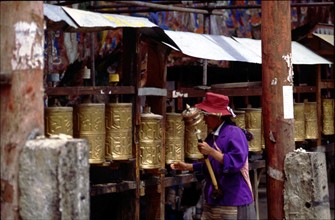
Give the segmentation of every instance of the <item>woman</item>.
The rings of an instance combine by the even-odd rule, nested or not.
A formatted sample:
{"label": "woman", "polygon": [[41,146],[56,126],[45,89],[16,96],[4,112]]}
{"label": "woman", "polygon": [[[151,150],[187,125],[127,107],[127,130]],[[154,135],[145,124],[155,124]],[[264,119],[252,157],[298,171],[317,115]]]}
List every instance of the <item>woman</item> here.
{"label": "woman", "polygon": [[198,148],[201,153],[208,156],[216,178],[221,196],[215,196],[219,198],[214,198],[213,193],[215,190],[205,163],[201,162],[190,163],[178,162],[171,164],[171,169],[181,170],[185,170],[203,172],[205,177],[206,183],[204,189],[205,200],[201,219],[205,220],[214,219],[256,219],[255,207],[253,201],[253,196],[249,177],[248,164],[248,142],[245,133],[231,121],[230,117],[235,116],[233,112],[229,107],[229,97],[222,95],[208,92],[203,102],[194,106],[203,111],[205,121],[208,127],[208,129],[212,131],[203,142],[198,144]]}

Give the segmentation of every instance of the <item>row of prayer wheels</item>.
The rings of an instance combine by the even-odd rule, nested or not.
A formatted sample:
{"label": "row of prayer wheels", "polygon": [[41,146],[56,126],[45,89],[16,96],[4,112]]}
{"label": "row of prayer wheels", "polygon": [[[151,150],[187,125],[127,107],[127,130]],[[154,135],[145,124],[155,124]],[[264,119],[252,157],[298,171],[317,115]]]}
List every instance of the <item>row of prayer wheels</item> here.
{"label": "row of prayer wheels", "polygon": [[302,103],[294,103],[294,108],[295,128],[294,126],[295,134],[295,141],[304,141],[307,139],[318,139],[319,135],[318,120],[322,120],[322,126],[321,130],[322,134],[327,135],[334,135],[334,99],[322,99],[322,118],[320,119],[317,118],[317,102],[308,102],[306,101]]}
{"label": "row of prayer wheels", "polygon": [[240,127],[240,128],[248,130],[249,132],[253,134],[253,138],[249,143],[249,151],[252,152],[261,152],[265,145],[264,142],[262,124],[262,113],[261,108],[244,108],[234,111],[236,117],[231,119]]}
{"label": "row of prayer wheels", "polygon": [[[311,140],[320,138],[319,133],[317,113],[317,102],[309,102],[305,101],[304,103],[294,103],[294,140],[298,142],[299,141]],[[260,108],[247,108],[234,111],[237,117],[232,119],[237,125],[242,128],[247,130],[253,134],[254,138],[253,140],[249,141],[249,151],[256,152],[261,151],[265,146],[263,133],[262,126],[262,113]],[[334,128],[334,99],[322,99],[322,124],[322,135],[335,135]]]}
{"label": "row of prayer wheels", "polygon": [[[87,140],[90,146],[90,155],[89,160],[90,164],[101,164],[106,161],[117,160],[127,160],[132,158],[132,140],[133,136],[132,123],[132,103],[112,103],[108,104],[98,103],[86,103],[73,107],[49,107],[45,109],[45,130],[46,136],[55,135],[62,133],[77,138],[82,138]],[[181,114],[175,113],[167,113],[165,122],[166,132],[166,163],[169,164],[175,161],[184,161],[184,157],[196,160],[203,157],[201,153],[197,150],[197,140],[193,130],[200,128],[203,132],[202,136],[205,138],[207,133],[207,127],[201,117],[198,125],[185,126],[184,121]],[[141,115],[141,120],[139,134],[140,158],[140,167],[143,169],[151,169],[160,168],[161,164],[161,151],[163,144],[162,131],[163,116],[151,113],[149,107],[146,107]]]}
{"label": "row of prayer wheels", "polygon": [[[71,107],[50,107],[45,109],[45,124],[46,136],[62,133],[78,138],[84,138],[89,142],[90,148],[90,157],[89,162],[92,164],[100,164],[106,161],[117,160],[127,160],[133,158],[132,149],[133,128],[132,121],[132,103],[113,103],[107,104],[93,103],[79,104],[74,109]],[[203,119],[203,115],[195,108],[185,111],[181,114],[177,113],[166,113],[166,118],[163,122],[163,116],[155,114],[150,112],[150,108],[146,107],[141,115],[141,120],[139,133],[140,161],[140,167],[143,169],[151,169],[160,168],[161,164],[161,150],[164,145],[162,135],[163,123],[165,123],[165,163],[169,164],[175,161],[184,161],[184,158],[195,160],[202,159],[203,155],[197,149],[197,139],[195,133],[196,130],[201,130],[201,138],[205,139],[207,132],[207,127]],[[310,102],[303,103],[295,103],[294,107],[295,119],[295,141],[301,141],[307,139],[318,139],[317,128],[316,103]],[[265,147],[264,142],[262,124],[262,112],[260,108],[246,108],[235,111],[237,117],[233,119],[238,126],[251,132],[254,136],[253,140],[249,141],[249,151],[254,152],[260,152]],[[334,99],[322,99],[323,119],[323,134],[327,135],[334,134]]]}
{"label": "row of prayer wheels", "polygon": [[132,158],[132,103],[112,103],[108,104],[98,103],[84,103],[73,108],[71,107],[49,107],[45,109],[45,130],[46,136],[63,133],[74,137],[75,138],[82,138],[87,140],[90,146],[90,155],[89,162],[92,164],[100,164],[108,160],[127,160]]}

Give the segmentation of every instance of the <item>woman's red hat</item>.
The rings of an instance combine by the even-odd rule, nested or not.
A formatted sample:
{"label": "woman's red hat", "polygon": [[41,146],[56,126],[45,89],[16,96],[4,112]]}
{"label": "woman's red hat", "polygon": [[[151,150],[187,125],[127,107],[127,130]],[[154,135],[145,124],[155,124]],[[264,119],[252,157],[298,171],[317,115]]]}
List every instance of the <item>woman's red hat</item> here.
{"label": "woman's red hat", "polygon": [[228,115],[232,116],[233,115],[232,111],[228,105],[229,103],[229,97],[224,95],[214,93],[210,92],[207,92],[204,100],[200,103],[195,105],[195,107],[199,109],[207,112],[213,114],[215,114],[223,116]]}

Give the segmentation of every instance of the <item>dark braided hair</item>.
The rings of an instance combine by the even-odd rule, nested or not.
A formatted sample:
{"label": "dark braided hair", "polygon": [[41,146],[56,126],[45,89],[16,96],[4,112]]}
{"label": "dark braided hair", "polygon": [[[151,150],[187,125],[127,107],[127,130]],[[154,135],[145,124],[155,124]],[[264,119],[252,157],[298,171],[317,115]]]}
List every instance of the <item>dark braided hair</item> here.
{"label": "dark braided hair", "polygon": [[[221,118],[225,123],[230,125],[237,126],[235,122],[232,121],[231,116],[222,116]],[[249,141],[253,140],[254,137],[252,133],[245,129],[243,129],[241,128],[242,131],[245,135],[247,140]]]}

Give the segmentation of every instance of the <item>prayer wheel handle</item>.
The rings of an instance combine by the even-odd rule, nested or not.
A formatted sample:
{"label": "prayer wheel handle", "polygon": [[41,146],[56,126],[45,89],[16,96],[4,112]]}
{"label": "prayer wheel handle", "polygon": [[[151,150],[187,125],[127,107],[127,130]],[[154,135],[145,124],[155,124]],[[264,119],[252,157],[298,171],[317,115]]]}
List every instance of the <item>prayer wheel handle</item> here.
{"label": "prayer wheel handle", "polygon": [[[211,178],[213,186],[214,186],[215,190],[219,190],[216,178],[214,174],[214,172],[210,162],[208,158],[208,155],[204,155],[205,162]],[[203,143],[203,140],[201,138],[201,132],[198,128],[195,132],[195,133],[197,137],[197,139],[199,143]]]}

